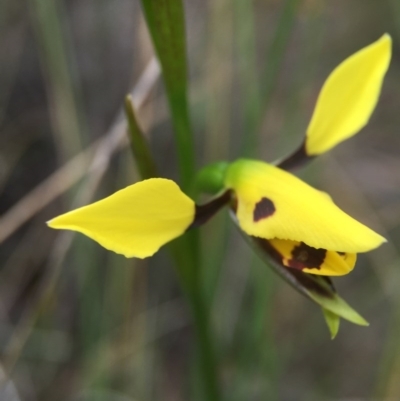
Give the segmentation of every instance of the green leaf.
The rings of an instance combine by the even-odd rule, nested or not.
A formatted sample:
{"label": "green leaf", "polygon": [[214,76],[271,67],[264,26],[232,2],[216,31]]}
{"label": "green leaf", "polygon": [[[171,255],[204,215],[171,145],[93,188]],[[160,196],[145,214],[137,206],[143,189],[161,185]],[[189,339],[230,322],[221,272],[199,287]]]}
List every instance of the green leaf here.
{"label": "green leaf", "polygon": [[366,320],[347,304],[337,293],[332,293],[333,297],[329,298],[321,295],[313,291],[309,291],[309,297],[324,308],[337,315],[355,324],[363,326],[368,326],[369,324]]}
{"label": "green leaf", "polygon": [[125,111],[127,119],[132,152],[138,168],[141,178],[146,179],[158,176],[156,166],[145,138],[137,122],[134,110],[134,106],[130,94],[125,99]]}
{"label": "green leaf", "polygon": [[335,338],[338,332],[340,324],[340,317],[334,313],[322,307],[322,311],[331,335],[331,339]]}
{"label": "green leaf", "polygon": [[39,47],[39,52],[46,79],[48,94],[51,100],[51,106],[57,138],[60,142],[62,155],[65,160],[69,159],[81,149],[82,140],[86,133],[84,116],[81,112],[80,102],[81,96],[79,89],[78,76],[73,74],[77,72],[71,68],[75,64],[73,47],[69,46],[67,21],[65,17],[64,2],[55,0],[31,0],[27,3],[32,7],[33,24]]}
{"label": "green leaf", "polygon": [[194,146],[189,117],[187,95],[187,69],[184,12],[182,0],[142,0],[142,5],[155,50],[161,65],[167,97],[171,111],[177,145],[180,171],[183,189],[188,189],[194,176],[195,168],[195,159]]}
{"label": "green leaf", "polygon": [[[261,238],[247,236],[239,229],[245,239],[256,252],[262,260],[295,289],[302,294],[326,310],[334,314],[355,324],[363,326],[369,326],[368,322],[345,302],[337,293],[329,277],[314,275],[310,274],[294,269],[288,268],[282,265],[275,255],[267,251],[268,247],[262,244],[269,241]],[[331,321],[327,324],[332,334],[332,327],[334,328],[337,323],[333,323],[333,317],[331,317]],[[238,227],[237,219],[235,215],[231,213],[232,218]],[[334,324],[331,328],[330,324]]]}

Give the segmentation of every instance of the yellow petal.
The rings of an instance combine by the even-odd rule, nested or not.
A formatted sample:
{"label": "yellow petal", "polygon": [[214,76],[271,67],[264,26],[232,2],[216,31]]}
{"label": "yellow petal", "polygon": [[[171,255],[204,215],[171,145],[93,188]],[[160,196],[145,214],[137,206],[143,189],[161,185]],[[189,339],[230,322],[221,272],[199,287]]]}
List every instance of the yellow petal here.
{"label": "yellow petal", "polygon": [[356,260],[356,254],[352,253],[340,253],[333,251],[322,249],[317,249],[309,246],[301,242],[286,240],[273,239],[268,241],[278,252],[281,255],[283,264],[288,267],[300,270],[306,273],[329,276],[337,276],[349,273],[354,267]]}
{"label": "yellow petal", "polygon": [[327,195],[313,188],[293,175],[274,166],[262,162],[250,160],[239,160],[228,166],[225,185],[235,191],[237,199],[237,217],[241,228],[249,235],[269,239],[283,239],[303,242],[312,247],[332,250],[349,253],[355,253],[368,251],[377,247],[386,240],[381,236],[357,221],[338,208]]}
{"label": "yellow petal", "polygon": [[161,246],[184,233],[194,219],[195,211],[195,203],[183,193],[173,181],[159,178],[145,180],[127,187],[102,200],[59,216],[48,222],[49,226],[56,229],[66,229],[81,232],[96,241],[105,248],[126,256],[142,258],[153,255]]}
{"label": "yellow petal", "polygon": [[380,92],[383,79],[388,68],[391,56],[391,37],[386,33],[377,41],[355,53],[340,64],[330,75],[324,84],[317,101],[316,107],[307,131],[306,150],[308,155],[318,155],[330,149],[356,133],[366,125],[376,105]]}

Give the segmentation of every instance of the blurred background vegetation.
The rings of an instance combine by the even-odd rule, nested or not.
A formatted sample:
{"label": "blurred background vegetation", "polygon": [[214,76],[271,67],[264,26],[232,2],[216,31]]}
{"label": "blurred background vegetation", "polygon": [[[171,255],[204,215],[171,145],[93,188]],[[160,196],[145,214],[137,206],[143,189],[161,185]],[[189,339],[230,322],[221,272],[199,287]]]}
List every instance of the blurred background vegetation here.
{"label": "blurred background vegetation", "polygon": [[[133,91],[138,118],[148,137],[159,168],[165,177],[178,178],[176,154],[168,108],[139,0],[36,0],[0,2],[0,297],[0,341],[2,385],[0,399],[35,401],[74,400],[201,400],[191,317],[168,255],[164,250],[149,260],[129,260],[106,251],[82,236],[48,230],[44,222],[57,214],[102,197],[139,179],[125,136],[122,111],[125,94]],[[334,280],[341,295],[371,323],[368,329],[343,322],[337,339],[331,341],[319,309],[296,293],[256,259],[251,249],[243,242],[223,212],[201,229],[204,265],[201,274],[203,290],[212,312],[212,335],[217,353],[219,375],[225,400],[339,400],[400,399],[400,137],[397,130],[400,125],[400,3],[396,0],[211,0],[185,0],[189,68],[190,112],[195,135],[197,166],[245,155],[272,161],[290,152],[300,143],[322,83],[332,69],[352,53],[389,31],[394,40],[393,57],[376,112],[362,133],[310,164],[300,175],[315,186],[330,193],[343,209],[384,235],[390,242],[375,251],[361,256],[353,274]]]}

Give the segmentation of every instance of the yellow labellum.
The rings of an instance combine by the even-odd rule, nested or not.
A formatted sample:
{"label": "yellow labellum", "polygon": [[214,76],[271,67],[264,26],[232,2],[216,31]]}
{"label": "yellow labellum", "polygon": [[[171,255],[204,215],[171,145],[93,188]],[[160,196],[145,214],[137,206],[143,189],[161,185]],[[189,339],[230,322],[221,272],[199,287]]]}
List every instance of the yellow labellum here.
{"label": "yellow labellum", "polygon": [[282,239],[303,242],[311,247],[349,253],[365,252],[373,249],[386,242],[384,238],[348,215],[335,205],[331,199],[324,193],[313,188],[293,175],[270,164],[251,160],[238,160],[228,167],[225,183],[226,187],[234,190],[237,198],[237,216],[240,226],[247,234],[267,239]]}
{"label": "yellow labellum", "polygon": [[380,92],[383,79],[388,68],[391,56],[391,37],[386,33],[377,41],[355,53],[340,64],[330,75],[322,87],[311,121],[307,130],[306,149],[308,155],[317,155],[327,151],[342,141],[352,136],[366,125],[376,105]]}
{"label": "yellow labellum", "polygon": [[356,260],[356,254],[352,253],[347,253],[339,254],[339,252],[322,249],[316,249],[308,246],[301,242],[295,241],[273,239],[268,242],[279,252],[282,257],[282,261],[285,266],[297,269],[307,273],[315,274],[319,275],[336,276],[347,274],[354,268]]}
{"label": "yellow labellum", "polygon": [[81,232],[96,241],[105,248],[128,257],[144,258],[152,255],[163,245],[169,241],[183,234],[193,221],[195,214],[195,203],[183,193],[173,181],[159,178],[145,180],[127,187],[102,200],[67,213],[57,217],[48,222],[49,226],[56,229],[66,229]]}

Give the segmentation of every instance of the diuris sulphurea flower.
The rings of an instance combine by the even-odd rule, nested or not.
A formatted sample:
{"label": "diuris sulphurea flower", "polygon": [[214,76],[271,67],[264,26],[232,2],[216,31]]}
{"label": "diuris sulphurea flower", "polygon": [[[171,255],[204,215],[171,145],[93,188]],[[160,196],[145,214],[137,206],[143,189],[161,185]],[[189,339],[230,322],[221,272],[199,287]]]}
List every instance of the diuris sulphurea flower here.
{"label": "diuris sulphurea flower", "polygon": [[326,193],[313,188],[289,172],[355,134],[366,125],[376,105],[391,56],[391,38],[386,33],[380,39],[350,56],[333,71],[325,82],[317,100],[315,109],[302,144],[294,153],[275,165],[255,160],[240,159],[232,163],[221,162],[207,167],[200,172],[198,181],[205,192],[212,192],[214,198],[206,205],[196,205],[194,201],[181,191],[177,184],[166,178],[154,178],[142,181],[127,187],[104,199],[54,218],[47,223],[52,228],[78,231],[92,238],[105,248],[129,257],[145,258],[151,256],[164,244],[205,222],[224,206],[229,208],[235,222],[242,232],[259,251],[273,260],[287,280],[296,286],[310,292],[314,301],[322,305],[328,324],[336,325],[339,320],[331,316],[340,316],[359,324],[366,323],[359,315],[350,316],[335,306],[315,300],[325,291],[331,298],[336,296],[328,276],[344,275],[351,271],[355,265],[357,253],[370,251],[381,245],[385,239],[341,210]]}

